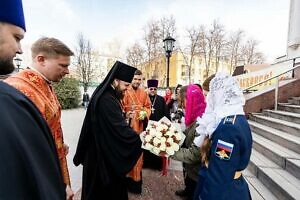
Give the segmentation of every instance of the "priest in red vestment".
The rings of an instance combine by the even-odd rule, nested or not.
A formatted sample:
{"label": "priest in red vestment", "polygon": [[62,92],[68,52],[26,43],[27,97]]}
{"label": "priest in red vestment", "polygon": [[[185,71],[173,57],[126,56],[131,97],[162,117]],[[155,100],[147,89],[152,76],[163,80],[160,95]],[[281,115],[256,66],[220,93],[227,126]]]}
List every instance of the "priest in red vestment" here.
{"label": "priest in red vestment", "polygon": [[54,82],[59,82],[65,75],[69,73],[68,67],[70,64],[70,56],[73,56],[73,52],[64,44],[60,41],[54,38],[50,38],[42,37],[33,44],[31,49],[32,53],[33,63],[31,69],[26,69],[6,79],[5,82],[16,88],[27,96],[37,107],[46,121],[52,133],[54,139],[59,160],[62,174],[66,188],[67,197],[71,199],[73,195],[67,164],[66,156],[68,152],[68,146],[64,144],[63,135],[60,119],[61,117],[61,107],[56,95],[53,90],[51,83]]}
{"label": "priest in red vestment", "polygon": [[[131,127],[139,134],[146,128],[146,125],[151,113],[151,108],[150,110],[151,105],[150,100],[147,94],[144,89],[140,87],[142,79],[142,73],[140,70],[136,70],[132,81],[131,85],[128,90],[127,90],[123,99],[123,103],[126,113],[131,112],[132,115],[128,122],[129,122]],[[142,174],[143,156],[142,154],[133,169],[127,174],[128,180],[128,190],[131,192],[140,194],[142,189]]]}

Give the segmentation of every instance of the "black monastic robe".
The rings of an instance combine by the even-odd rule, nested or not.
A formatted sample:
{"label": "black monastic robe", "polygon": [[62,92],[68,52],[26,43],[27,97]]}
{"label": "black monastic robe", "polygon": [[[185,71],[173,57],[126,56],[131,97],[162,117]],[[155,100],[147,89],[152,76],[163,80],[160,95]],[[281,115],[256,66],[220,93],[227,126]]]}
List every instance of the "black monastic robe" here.
{"label": "black monastic robe", "polygon": [[[156,99],[155,98],[155,96],[150,96],[149,94],[150,101],[151,99],[151,104],[154,108],[154,112],[152,112],[149,119],[155,121],[159,121],[162,117],[166,116],[169,120],[170,118],[170,112],[169,114],[168,109],[165,101],[164,98],[159,95],[156,95]],[[153,101],[155,100],[155,102]]]}
{"label": "black monastic robe", "polygon": [[83,164],[83,176],[82,199],[87,200],[105,199],[118,200],[128,199],[126,180],[125,178],[127,173],[132,169],[142,152],[140,139],[136,132],[126,123],[120,102],[117,97],[113,88],[110,85],[106,87],[104,85],[105,90],[101,92],[101,87],[97,89],[93,96],[87,112],[78,145],[74,160],[75,165]]}
{"label": "black monastic robe", "polygon": [[[169,119],[170,119],[170,114],[167,107],[166,103],[163,97],[156,95],[156,99],[155,98],[155,96],[151,96],[149,95],[151,102],[152,107],[153,105],[154,111],[155,112],[152,112],[149,119],[154,121],[158,121],[165,116]],[[162,166],[162,158],[151,153],[147,150],[144,150],[144,160],[143,167],[145,168],[149,168],[154,169],[161,170]]]}
{"label": "black monastic robe", "polygon": [[26,200],[40,199],[47,200],[60,200],[65,199],[65,185],[62,178],[60,170],[59,163],[55,146],[51,132],[46,122],[34,104],[24,95],[12,87],[0,81],[0,162],[0,199],[7,200],[19,199]]}

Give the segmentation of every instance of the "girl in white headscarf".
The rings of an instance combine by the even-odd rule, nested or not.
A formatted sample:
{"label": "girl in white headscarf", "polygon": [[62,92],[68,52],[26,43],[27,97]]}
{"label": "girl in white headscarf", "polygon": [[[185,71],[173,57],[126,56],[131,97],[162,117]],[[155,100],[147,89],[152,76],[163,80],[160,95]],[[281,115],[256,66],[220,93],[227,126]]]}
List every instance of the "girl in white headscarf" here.
{"label": "girl in white headscarf", "polygon": [[198,126],[196,130],[198,135],[193,142],[201,148],[201,159],[204,164],[199,173],[199,179],[195,195],[195,199],[210,200],[218,199],[219,200],[232,199],[230,200],[241,199],[246,200],[251,199],[248,186],[240,171],[246,168],[250,159],[252,144],[252,137],[248,122],[244,114],[243,107],[245,100],[242,91],[234,78],[224,72],[218,72],[209,84],[209,92],[207,96],[207,107],[203,116],[197,119]]}

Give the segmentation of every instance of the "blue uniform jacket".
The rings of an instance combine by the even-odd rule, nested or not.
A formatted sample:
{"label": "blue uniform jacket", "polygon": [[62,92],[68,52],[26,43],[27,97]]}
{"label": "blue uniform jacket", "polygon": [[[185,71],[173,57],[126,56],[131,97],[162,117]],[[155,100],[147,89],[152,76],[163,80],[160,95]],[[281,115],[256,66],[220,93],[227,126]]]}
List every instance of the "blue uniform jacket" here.
{"label": "blue uniform jacket", "polygon": [[199,199],[204,200],[247,200],[251,198],[247,182],[245,180],[242,176],[234,180],[235,172],[244,170],[248,165],[250,158],[252,146],[252,137],[249,125],[244,115],[235,115],[223,118],[212,136],[212,143],[208,168],[202,170],[199,175],[201,185],[198,188],[200,194]]}

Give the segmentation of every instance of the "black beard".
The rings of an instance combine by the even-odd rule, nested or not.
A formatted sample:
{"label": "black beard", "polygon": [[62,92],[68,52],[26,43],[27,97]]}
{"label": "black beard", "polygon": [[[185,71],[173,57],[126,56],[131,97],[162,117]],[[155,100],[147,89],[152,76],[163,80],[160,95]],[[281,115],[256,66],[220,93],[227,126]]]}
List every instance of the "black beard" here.
{"label": "black beard", "polygon": [[13,61],[0,59],[0,75],[4,75],[9,74],[14,71],[15,67],[12,62]]}
{"label": "black beard", "polygon": [[124,98],[125,94],[124,92],[119,89],[119,87],[116,87],[115,90],[116,97],[121,100]]}

